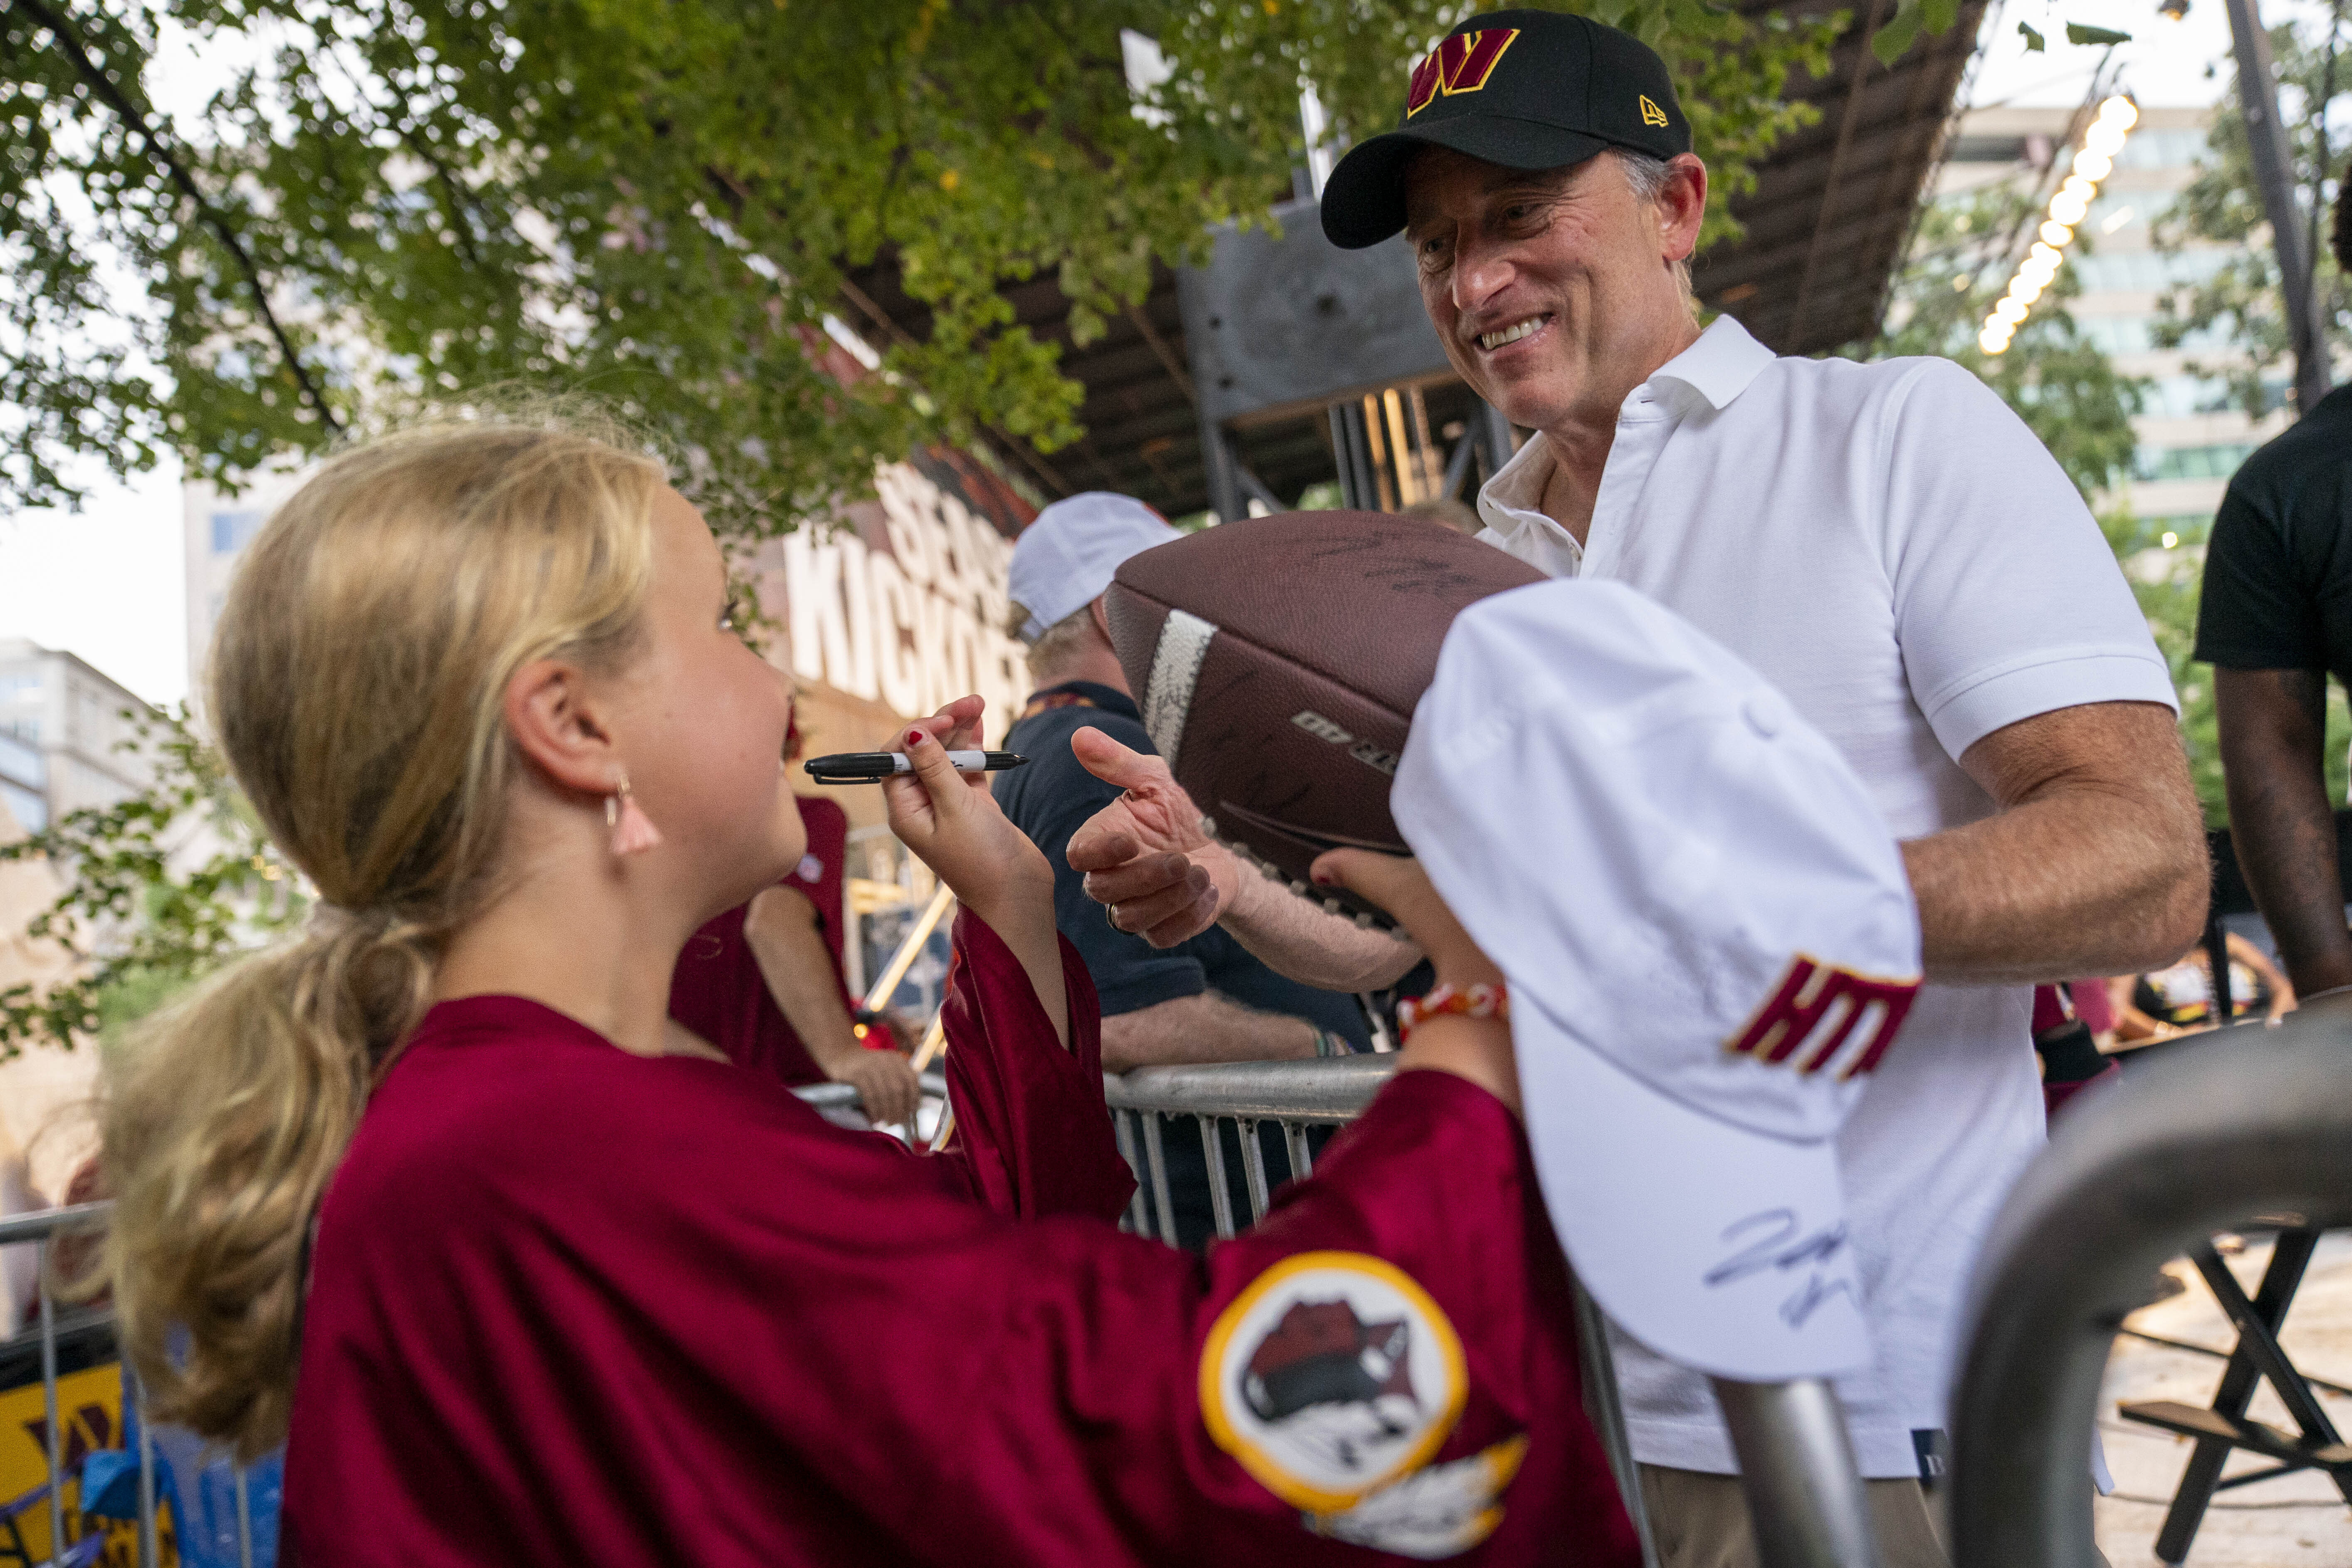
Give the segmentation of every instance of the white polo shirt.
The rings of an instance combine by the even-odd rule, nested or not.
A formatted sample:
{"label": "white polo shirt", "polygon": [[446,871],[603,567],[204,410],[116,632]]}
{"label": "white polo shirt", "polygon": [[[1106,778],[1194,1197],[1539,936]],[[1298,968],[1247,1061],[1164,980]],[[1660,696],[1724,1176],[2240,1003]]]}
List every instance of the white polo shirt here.
{"label": "white polo shirt", "polygon": [[[2095,521],[2040,440],[1975,375],[1949,361],[1912,357],[1876,363],[1776,357],[1726,316],[1624,400],[1584,546],[1538,509],[1553,458],[1538,434],[1481,491],[1482,538],[1551,574],[1619,579],[1670,607],[1748,660],[1845,753],[1899,839],[1921,837],[1991,816],[1992,802],[1954,760],[1991,731],[2056,708],[2123,700],[2177,705],[2166,665]],[[1927,985],[1838,1140],[1853,1240],[1878,1359],[1875,1371],[1838,1383],[1864,1474],[1879,1479],[1919,1474],[1919,1436],[1944,1427],[1968,1274],[2000,1202],[2044,1138],[2028,987]],[[1617,1358],[1634,1455],[1648,1463],[1724,1474],[1738,1468],[1706,1382],[1620,1335]]]}

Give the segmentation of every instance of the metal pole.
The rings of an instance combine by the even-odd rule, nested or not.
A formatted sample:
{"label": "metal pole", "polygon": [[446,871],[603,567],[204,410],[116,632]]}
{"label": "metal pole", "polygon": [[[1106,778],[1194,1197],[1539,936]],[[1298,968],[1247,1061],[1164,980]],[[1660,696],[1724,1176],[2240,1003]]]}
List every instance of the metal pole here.
{"label": "metal pole", "polygon": [[58,1559],[65,1548],[63,1502],[62,1436],[58,1383],[57,1334],[55,1303],[48,1279],[51,1244],[46,1239],[37,1245],[36,1275],[40,1328],[40,1356],[45,1407],[51,1562]]}
{"label": "metal pole", "polygon": [[865,998],[865,1006],[868,1011],[880,1009],[898,987],[954,898],[947,883],[940,882],[929,905],[903,940],[901,945]]}
{"label": "metal pole", "polygon": [[143,1380],[132,1379],[133,1407],[138,1416],[139,1435],[138,1455],[139,1469],[139,1568],[158,1568],[161,1563],[152,1439],[144,1397]]}
{"label": "metal pole", "polygon": [[233,1468],[238,1537],[239,1568],[254,1568],[251,1520],[247,1471],[243,1464],[236,1464]]}
{"label": "metal pole", "polygon": [[1659,1568],[1659,1559],[1623,1418],[1621,1393],[1608,1341],[1605,1317],[1580,1282],[1574,1283],[1573,1291],[1586,1411],[1602,1445],[1641,1547],[1643,1568]]}
{"label": "metal pole", "polygon": [[1840,1405],[1828,1380],[1805,1378],[1779,1384],[1754,1384],[1717,1378],[1711,1380],[1737,1454],[1760,1562],[1767,1568],[1876,1568],[1879,1561],[1865,1493]]}
{"label": "metal pole", "polygon": [[2297,415],[2307,414],[2329,390],[2331,379],[2314,288],[2311,252],[2295,197],[2296,183],[2288,140],[2278,112],[2273,51],[2259,16],[2258,0],[2226,0],[2238,69],[2239,92],[2253,171],[2272,232],[2280,270],[2282,302],[2296,362]]}

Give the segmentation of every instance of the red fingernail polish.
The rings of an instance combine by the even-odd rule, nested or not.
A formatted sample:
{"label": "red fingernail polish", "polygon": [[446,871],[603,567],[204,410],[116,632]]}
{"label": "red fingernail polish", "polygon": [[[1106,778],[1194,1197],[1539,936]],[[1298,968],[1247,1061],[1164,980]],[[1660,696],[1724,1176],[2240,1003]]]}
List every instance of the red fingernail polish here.
{"label": "red fingernail polish", "polygon": [[1335,879],[1328,873],[1318,871],[1310,872],[1311,880],[1318,886],[1332,886]]}
{"label": "red fingernail polish", "polygon": [[923,743],[925,737],[923,731],[918,729],[909,731],[908,734],[907,744],[910,746],[916,746]]}

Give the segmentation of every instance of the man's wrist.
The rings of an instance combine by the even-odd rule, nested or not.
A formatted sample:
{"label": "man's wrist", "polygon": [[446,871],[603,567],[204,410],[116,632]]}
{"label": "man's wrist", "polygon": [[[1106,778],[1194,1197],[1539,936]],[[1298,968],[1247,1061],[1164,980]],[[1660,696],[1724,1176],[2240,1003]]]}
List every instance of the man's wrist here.
{"label": "man's wrist", "polygon": [[1210,841],[1189,852],[1189,858],[1208,872],[1218,895],[1215,920],[1222,921],[1237,912],[1246,897],[1249,885],[1260,879],[1243,875],[1244,868],[1236,857],[1222,845]]}

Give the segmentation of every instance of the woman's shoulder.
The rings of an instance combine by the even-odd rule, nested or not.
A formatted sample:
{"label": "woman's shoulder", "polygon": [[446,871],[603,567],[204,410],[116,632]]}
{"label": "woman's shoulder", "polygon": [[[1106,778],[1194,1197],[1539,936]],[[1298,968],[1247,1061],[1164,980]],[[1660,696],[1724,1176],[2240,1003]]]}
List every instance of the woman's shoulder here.
{"label": "woman's shoulder", "polygon": [[622,1049],[577,1021],[524,997],[486,996],[439,1005],[426,1016],[371,1100],[336,1184],[353,1193],[445,1193],[477,1202],[490,1194],[566,1181],[660,1183],[713,1146],[731,1148],[754,1162],[763,1147],[825,1139],[837,1131],[782,1086],[728,1064],[686,1058],[645,1058]]}

